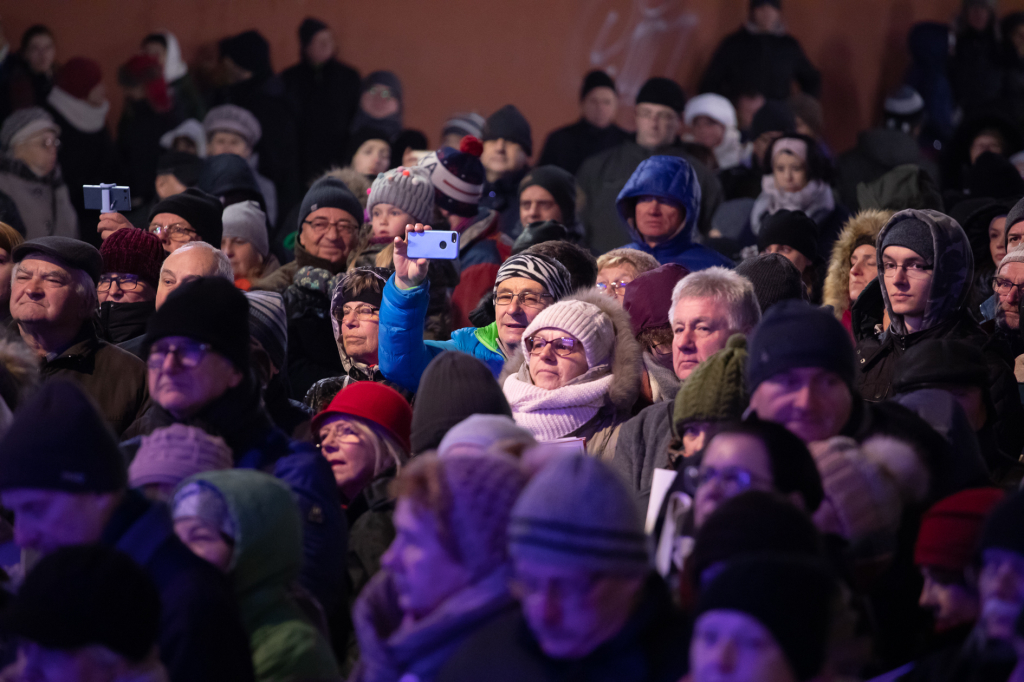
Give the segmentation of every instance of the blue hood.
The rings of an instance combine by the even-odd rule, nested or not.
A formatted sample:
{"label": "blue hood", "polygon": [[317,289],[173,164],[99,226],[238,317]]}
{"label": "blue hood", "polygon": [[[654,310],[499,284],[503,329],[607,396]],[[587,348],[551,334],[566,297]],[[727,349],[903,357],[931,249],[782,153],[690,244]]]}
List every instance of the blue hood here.
{"label": "blue hood", "polygon": [[666,198],[685,208],[685,227],[668,243],[674,246],[691,243],[693,232],[698,222],[701,203],[701,190],[695,171],[686,160],[673,156],[653,156],[641,162],[617,197],[616,206],[621,219],[635,242],[643,244],[644,240],[634,227],[630,226],[627,219],[632,217],[637,197],[646,196],[654,196]]}

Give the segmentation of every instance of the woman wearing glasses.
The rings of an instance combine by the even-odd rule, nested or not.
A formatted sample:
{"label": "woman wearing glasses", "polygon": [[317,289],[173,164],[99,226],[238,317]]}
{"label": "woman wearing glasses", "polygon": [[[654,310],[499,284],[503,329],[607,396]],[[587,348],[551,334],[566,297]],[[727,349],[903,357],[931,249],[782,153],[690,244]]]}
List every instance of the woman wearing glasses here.
{"label": "woman wearing glasses", "polygon": [[566,437],[585,437],[587,452],[609,460],[614,453],[619,425],[631,416],[631,409],[639,394],[642,371],[642,351],[634,338],[629,318],[618,302],[594,290],[576,292],[541,312],[524,331],[520,347],[506,363],[500,381],[517,425],[529,430],[540,443]]}

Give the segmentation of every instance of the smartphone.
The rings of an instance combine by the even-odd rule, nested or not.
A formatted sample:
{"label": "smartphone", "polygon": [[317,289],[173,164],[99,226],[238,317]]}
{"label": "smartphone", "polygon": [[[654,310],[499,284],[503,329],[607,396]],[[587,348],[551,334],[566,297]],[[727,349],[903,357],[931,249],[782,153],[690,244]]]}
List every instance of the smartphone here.
{"label": "smartphone", "polygon": [[459,233],[454,231],[444,231],[428,230],[423,232],[411,232],[407,233],[408,250],[406,255],[410,258],[420,258],[450,260],[457,259],[459,254]]}
{"label": "smartphone", "polygon": [[[88,210],[99,210],[103,212],[122,211],[131,211],[130,187],[126,186],[117,186],[110,184],[108,185],[84,185],[84,208]],[[108,204],[104,205],[104,193],[108,193]]]}

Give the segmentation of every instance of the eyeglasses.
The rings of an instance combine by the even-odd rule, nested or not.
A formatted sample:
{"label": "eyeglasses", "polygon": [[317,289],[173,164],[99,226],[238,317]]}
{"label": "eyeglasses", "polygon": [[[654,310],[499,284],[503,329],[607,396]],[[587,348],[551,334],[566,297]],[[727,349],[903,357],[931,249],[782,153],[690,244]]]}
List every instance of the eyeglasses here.
{"label": "eyeglasses", "polygon": [[540,594],[550,594],[556,599],[577,603],[583,602],[591,595],[600,577],[593,575],[581,580],[580,579],[570,580],[556,577],[545,580],[526,575],[518,575],[509,582],[510,591],[514,597],[521,601]]}
{"label": "eyeglasses", "polygon": [[520,307],[535,309],[545,308],[547,304],[545,300],[553,300],[553,296],[545,293],[525,292],[514,294],[507,292],[494,295],[494,303],[503,306],[511,305],[513,299],[517,299]]}
{"label": "eyeglasses", "polygon": [[393,96],[391,89],[386,86],[378,85],[370,88],[368,92],[383,99],[391,99]]}
{"label": "eyeglasses", "polygon": [[341,443],[355,444],[361,442],[361,435],[349,424],[343,421],[339,421],[321,428],[319,433],[320,441],[317,447],[322,448],[324,444]]}
{"label": "eyeglasses", "polygon": [[190,342],[185,342],[177,344],[163,344],[158,342],[151,348],[147,362],[147,366],[152,369],[157,369],[163,366],[168,355],[173,355],[180,366],[187,369],[195,368],[203,359],[210,348],[209,344]]}
{"label": "eyeglasses", "polygon": [[154,223],[149,226],[149,232],[154,234],[162,239],[165,238],[172,242],[181,243],[191,241],[193,237],[197,236],[197,232],[185,223],[175,223],[164,225]]}
{"label": "eyeglasses", "polygon": [[671,355],[672,351],[672,343],[663,343],[653,346],[652,350],[654,355],[662,356]]}
{"label": "eyeglasses", "polygon": [[345,306],[341,312],[340,320],[344,320],[353,312],[357,321],[371,321],[377,319],[379,314],[379,309],[368,305],[364,305],[357,307],[351,307]]}
{"label": "eyeglasses", "polygon": [[1020,288],[1024,287],[1024,283],[1020,284],[1016,284],[1010,280],[997,276],[992,279],[992,287],[995,292],[1002,295],[1009,295],[1013,289],[1016,289],[1018,294],[1022,293]]}
{"label": "eyeglasses", "polygon": [[630,282],[622,280],[623,281],[606,283],[600,282],[595,285],[602,293],[606,293],[610,292],[617,296],[619,289],[625,289]]}
{"label": "eyeglasses", "polygon": [[55,149],[59,148],[61,144],[60,140],[54,137],[46,137],[33,142],[32,143],[33,145],[38,146],[44,149],[54,148]]}
{"label": "eyeglasses", "polygon": [[116,281],[119,290],[126,291],[133,291],[138,287],[139,283],[138,275],[123,275],[113,276],[103,275],[99,280],[97,286],[97,291],[108,291]]}
{"label": "eyeglasses", "polygon": [[524,341],[525,348],[530,354],[539,355],[543,353],[545,347],[550,345],[554,351],[556,355],[564,357],[571,355],[579,342],[575,339],[570,337],[557,338],[550,341],[539,337],[530,337]]}
{"label": "eyeglasses", "polygon": [[908,278],[918,280],[927,279],[931,274],[933,268],[923,263],[914,262],[910,263],[899,264],[890,261],[883,263],[883,269],[884,277],[888,279],[894,279],[899,268],[903,270]]}
{"label": "eyeglasses", "polygon": [[304,221],[304,224],[309,225],[313,234],[319,236],[324,234],[332,227],[340,234],[346,234],[350,235],[355,234],[360,227],[349,221],[344,220],[340,220],[333,222],[326,219],[317,219],[312,221]]}
{"label": "eyeglasses", "polygon": [[698,487],[719,479],[728,493],[735,494],[747,490],[758,478],[746,470],[736,467],[725,467],[719,470],[712,467],[700,468],[692,465],[684,470],[685,481],[690,490],[696,491]]}

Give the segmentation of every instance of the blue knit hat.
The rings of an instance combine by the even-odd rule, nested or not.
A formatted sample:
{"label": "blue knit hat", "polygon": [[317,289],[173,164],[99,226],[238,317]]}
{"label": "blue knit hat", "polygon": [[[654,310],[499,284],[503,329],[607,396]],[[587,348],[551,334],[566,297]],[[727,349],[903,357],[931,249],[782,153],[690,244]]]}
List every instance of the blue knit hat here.
{"label": "blue knit hat", "polygon": [[458,150],[450,147],[444,147],[428,155],[420,162],[419,167],[427,171],[435,190],[434,202],[437,207],[458,216],[471,217],[476,215],[486,177],[480,158],[482,146],[477,137],[465,136],[460,143]]}

